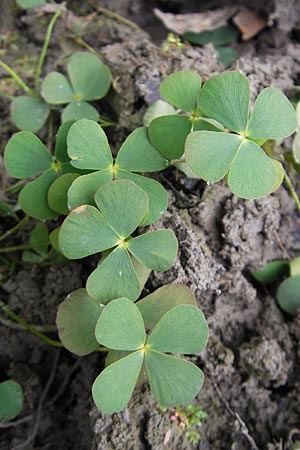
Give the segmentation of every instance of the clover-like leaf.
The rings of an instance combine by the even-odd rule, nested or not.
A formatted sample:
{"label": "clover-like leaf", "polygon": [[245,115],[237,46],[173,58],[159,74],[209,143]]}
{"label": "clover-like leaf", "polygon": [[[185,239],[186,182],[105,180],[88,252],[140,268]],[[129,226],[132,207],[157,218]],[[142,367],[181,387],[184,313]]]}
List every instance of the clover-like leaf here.
{"label": "clover-like leaf", "polygon": [[[65,173],[65,167],[67,168],[69,172],[72,167],[70,164],[70,158],[67,152],[67,137],[71,127],[74,123],[74,121],[70,121],[63,123],[59,128],[56,136],[55,149],[55,156],[57,161],[59,161],[61,168],[62,173]],[[75,170],[74,167],[73,170]]]}
{"label": "clover-like leaf", "polygon": [[125,408],[131,396],[140,373],[143,361],[143,351],[136,351],[108,366],[95,380],[92,389],[92,393],[94,401],[97,407],[104,413],[110,414],[114,412],[118,412]]}
{"label": "clover-like leaf", "polygon": [[162,214],[166,211],[168,204],[168,196],[167,192],[162,185],[153,179],[122,170],[119,170],[116,175],[116,178],[125,179],[131,180],[147,193],[149,200],[149,207],[148,214],[145,218],[141,223],[141,225],[145,226],[150,224],[154,222],[159,219]]}
{"label": "clover-like leaf", "polygon": [[167,284],[137,302],[136,305],[139,309],[142,315],[146,328],[152,330],[165,313],[176,306],[183,304],[187,304],[197,306],[196,300],[190,289],[186,285]]}
{"label": "clover-like leaf", "polygon": [[208,336],[208,328],[207,323],[203,314],[196,306],[188,305],[178,305],[165,313],[156,325],[148,339],[147,343],[152,350],[157,350],[161,352],[166,352],[188,354],[196,354],[201,352],[207,344]]}
{"label": "clover-like leaf", "polygon": [[99,187],[108,182],[112,180],[112,173],[109,169],[97,171],[86,175],[83,175],[75,179],[68,191],[68,206],[70,210],[81,205],[86,204],[92,205],[96,205],[94,198],[95,194]]}
{"label": "clover-like leaf", "polygon": [[19,204],[24,211],[26,213],[32,217],[42,220],[46,219],[50,219],[55,217],[59,214],[51,209],[48,204],[48,192],[50,187],[55,180],[58,176],[57,172],[53,169],[50,169],[38,178],[33,181],[29,183],[24,187],[20,193],[19,198]]}
{"label": "clover-like leaf", "polygon": [[74,96],[74,92],[69,82],[65,76],[59,72],[53,71],[48,74],[43,81],[41,87],[41,92],[43,97],[48,103],[57,105],[61,104],[65,104],[71,102]]}
{"label": "clover-like leaf", "polygon": [[178,247],[177,239],[171,230],[154,230],[131,239],[128,243],[128,249],[134,256],[140,262],[147,267],[156,270],[164,271],[170,268],[176,258]]}
{"label": "clover-like leaf", "polygon": [[118,235],[122,238],[128,237],[138,226],[147,212],[149,203],[148,195],[134,183],[128,180],[119,179],[107,183],[101,186],[97,191],[95,195],[95,202],[105,218]]}
{"label": "clover-like leaf", "polygon": [[199,131],[190,134],[186,141],[186,157],[188,163],[197,176],[207,181],[218,181],[228,173],[228,184],[233,193],[244,198],[256,198],[272,192],[276,185],[277,179],[277,171],[272,161],[258,145],[240,136],[232,134],[220,132],[216,132]]}
{"label": "clover-like leaf", "polygon": [[184,111],[192,113],[196,112],[197,104],[197,100],[201,87],[201,80],[200,76],[196,73],[192,71],[180,71],[170,75],[165,79],[163,81],[160,86],[160,93],[164,99],[176,107]]}
{"label": "clover-like leaf", "polygon": [[99,345],[95,337],[95,329],[98,319],[101,314],[103,307],[95,300],[89,297],[85,289],[77,289],[77,290],[68,295],[66,299],[61,303],[58,309],[56,321],[59,337],[65,348],[74,353],[80,356],[86,355],[96,350]]}
{"label": "clover-like leaf", "polygon": [[87,119],[92,121],[96,121],[100,118],[98,111],[93,106],[88,103],[84,101],[72,101],[65,107],[62,113],[62,122],[66,122],[72,120],[76,121],[82,119]]}
{"label": "clover-like leaf", "polygon": [[257,139],[270,139],[283,138],[291,135],[295,131],[297,123],[294,108],[287,98],[282,92],[275,88],[270,87],[263,90],[258,96],[248,123],[247,130],[250,137]]}
{"label": "clover-like leaf", "polygon": [[225,127],[238,133],[244,131],[247,125],[249,104],[250,100],[250,89],[248,79],[236,70],[221,74],[212,78],[206,82],[201,90],[199,97],[199,107],[202,113],[206,117],[213,118],[219,122]]}
{"label": "clover-like leaf", "polygon": [[158,117],[165,115],[177,114],[175,109],[173,106],[166,102],[162,100],[158,99],[159,100],[155,100],[152,104],[147,110],[145,114],[143,119],[143,123],[145,127],[148,127],[152,120]]}
{"label": "clover-like leaf", "polygon": [[20,412],[23,406],[24,398],[22,389],[20,385],[16,382],[12,380],[8,380],[0,383],[0,422],[10,420],[17,416]]}
{"label": "clover-like leaf", "polygon": [[148,137],[146,128],[141,127],[133,131],[126,139],[119,150],[116,160],[116,166],[121,169],[136,172],[152,172],[165,169],[170,164],[156,149],[150,142]]}
{"label": "clover-like leaf", "polygon": [[296,275],[290,277],[283,281],[279,287],[277,294],[277,300],[281,308],[285,311],[292,315],[296,315],[300,309],[300,275]]}
{"label": "clover-like leaf", "polygon": [[204,378],[202,371],[195,365],[187,361],[149,349],[146,353],[145,358],[145,363],[150,383],[151,392],[158,403],[163,406],[178,406],[191,401],[197,394],[200,390],[203,384]]}
{"label": "clover-like leaf", "polygon": [[84,205],[74,209],[71,212],[62,224],[59,239],[60,249],[67,258],[72,259],[80,258],[106,250],[117,245],[119,237],[96,207],[88,205]]}
{"label": "clover-like leaf", "polygon": [[72,160],[71,163],[76,168],[97,170],[110,168],[109,167],[112,163],[112,156],[106,135],[100,126],[94,122],[83,118],[71,126],[67,139],[68,143],[68,152],[69,156]]}
{"label": "clover-like leaf", "polygon": [[111,349],[120,350],[137,350],[143,347],[146,339],[145,328],[143,320],[140,312],[136,305],[131,301],[125,298],[119,298],[121,299],[112,300],[104,309],[96,325],[95,333],[97,341],[101,344]]}
{"label": "clover-like leaf", "polygon": [[4,155],[4,161],[6,169],[11,176],[17,178],[26,178],[43,172],[51,168],[53,164],[53,160],[51,155],[47,149],[37,136],[30,132],[22,131],[13,135],[7,144]]}
{"label": "clover-like leaf", "polygon": [[104,304],[108,303],[112,300],[123,296],[131,300],[136,300],[140,294],[141,286],[132,262],[128,252],[125,248],[118,247],[110,253],[90,275],[87,281],[86,287],[89,295]]}
{"label": "clover-like leaf", "polygon": [[87,52],[78,52],[73,54],[68,62],[67,67],[68,74],[73,88],[76,94],[80,99],[88,101],[93,100],[100,99],[106,95],[110,87],[111,80],[111,76],[109,67],[102,63],[99,57]]}
{"label": "clover-like leaf", "polygon": [[180,158],[184,152],[184,146],[186,138],[191,131],[192,127],[192,122],[188,116],[178,115],[167,115],[156,118],[149,124],[149,139],[152,144],[162,155],[170,160]]}
{"label": "clover-like leaf", "polygon": [[33,132],[34,133],[38,132],[44,125],[48,117],[49,113],[49,107],[46,102],[39,98],[24,96],[18,96],[13,99],[11,105],[11,117],[12,121],[20,130]]}

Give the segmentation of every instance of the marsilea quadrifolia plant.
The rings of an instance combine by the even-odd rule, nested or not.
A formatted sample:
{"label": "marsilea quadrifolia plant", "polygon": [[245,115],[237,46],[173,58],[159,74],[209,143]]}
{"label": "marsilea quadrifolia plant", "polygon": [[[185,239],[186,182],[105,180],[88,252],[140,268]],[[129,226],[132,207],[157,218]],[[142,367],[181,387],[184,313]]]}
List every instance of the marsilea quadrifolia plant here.
{"label": "marsilea quadrifolia plant", "polygon": [[[128,402],[136,384],[149,379],[151,390],[157,402],[165,406],[176,406],[191,401],[198,393],[203,383],[203,375],[199,367],[177,355],[200,353],[206,345],[208,334],[207,324],[190,290],[184,285],[166,285],[138,301],[151,270],[165,271],[171,267],[177,255],[177,241],[173,231],[164,229],[146,230],[141,229],[159,219],[167,207],[167,194],[162,185],[144,174],[162,170],[171,164],[176,165],[186,173],[213,182],[224,178],[234,194],[247,198],[256,198],[274,191],[281,184],[284,172],[281,164],[266,154],[262,146],[267,139],[280,139],[290,135],[296,128],[295,112],[286,97],[275,88],[264,89],[257,98],[253,110],[249,110],[250,92],[248,80],[239,71],[228,72],[208,80],[202,88],[199,75],[188,70],[168,76],[161,85],[160,93],[170,104],[159,101],[147,112],[146,127],[138,128],[129,135],[114,158],[103,130],[96,122],[87,119],[65,123],[59,130],[54,158],[35,136],[27,132],[18,133],[8,142],[5,154],[5,163],[10,174],[20,178],[41,175],[22,190],[19,200],[22,208],[34,217],[47,218],[44,213],[50,209],[52,217],[69,212],[60,229],[58,243],[61,252],[69,259],[77,259],[100,253],[98,266],[87,279],[86,288],[71,293],[59,307],[57,318],[58,331],[61,341],[66,348],[78,355],[85,355],[97,350],[108,351],[106,367],[94,381],[93,396],[97,407],[106,414],[122,410]],[[67,95],[63,100],[69,101],[73,92],[68,82],[63,80]],[[54,74],[54,81],[62,81],[61,74]]]}

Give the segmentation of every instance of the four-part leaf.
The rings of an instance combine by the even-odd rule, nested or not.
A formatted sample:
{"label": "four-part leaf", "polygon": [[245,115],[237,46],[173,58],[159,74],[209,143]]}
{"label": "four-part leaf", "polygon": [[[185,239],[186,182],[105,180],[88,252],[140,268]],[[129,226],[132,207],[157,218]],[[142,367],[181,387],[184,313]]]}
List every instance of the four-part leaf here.
{"label": "four-part leaf", "polygon": [[144,362],[149,379],[151,390],[157,402],[164,406],[177,406],[190,401],[197,395],[203,384],[204,377],[202,371],[195,365],[187,361],[165,354],[165,352],[197,354],[206,346],[208,335],[208,329],[206,321],[202,313],[197,307],[188,304],[176,306],[165,313],[156,325],[148,338],[146,337],[144,321],[138,306],[126,299],[121,298],[112,301],[107,305],[98,320],[95,332],[98,342],[112,349],[130,351],[128,355],[110,364],[96,379],[93,385],[93,398],[98,408],[105,413],[112,413],[122,410],[128,403]]}
{"label": "four-part leaf", "polygon": [[99,117],[99,112],[87,101],[97,100],[103,98],[109,90],[111,81],[111,76],[109,68],[97,56],[87,52],[76,52],[69,60],[67,66],[67,71],[69,80],[62,74],[58,72],[51,72],[47,75],[42,84],[42,95],[48,104],[57,105],[61,105],[68,104],[63,111],[62,116],[63,122],[85,118],[96,121]]}
{"label": "four-part leaf", "polygon": [[130,236],[142,222],[148,210],[149,201],[147,193],[131,181],[124,179],[117,179],[100,186],[94,197],[98,208],[88,205],[84,205],[74,209],[65,220],[61,228],[59,241],[61,250],[65,256],[71,259],[80,258],[106,250],[113,249],[92,273],[87,281],[87,290],[90,296],[104,304],[115,298],[125,296],[133,300],[139,296],[141,287],[136,270],[129,255],[133,255],[140,264],[150,269],[166,270],[171,266],[176,257],[177,251],[177,241],[172,230],[160,230],[151,232],[135,237]]}

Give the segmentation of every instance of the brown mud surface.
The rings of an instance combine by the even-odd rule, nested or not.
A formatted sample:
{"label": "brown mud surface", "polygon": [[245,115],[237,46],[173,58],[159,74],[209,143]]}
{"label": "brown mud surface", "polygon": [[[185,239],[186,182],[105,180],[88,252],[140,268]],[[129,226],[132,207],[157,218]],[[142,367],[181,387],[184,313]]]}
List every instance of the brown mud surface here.
{"label": "brown mud surface", "polygon": [[[268,289],[257,283],[250,274],[252,270],[263,267],[269,260],[300,256],[300,220],[292,200],[283,186],[274,194],[261,199],[247,201],[234,197],[223,183],[208,186],[203,182],[192,182],[171,168],[156,176],[169,192],[169,209],[155,226],[173,229],[179,241],[179,253],[175,265],[165,273],[153,272],[145,288],[145,293],[170,282],[183,283],[191,288],[209,323],[210,339],[206,351],[193,359],[207,375],[204,387],[194,402],[209,414],[202,424],[200,442],[192,445],[180,427],[170,420],[170,411],[164,412],[154,403],[146,385],[136,390],[127,408],[123,413],[106,416],[96,411],[91,398],[91,384],[103,366],[103,360],[97,355],[79,358],[63,349],[50,348],[26,332],[0,324],[0,380],[12,377],[23,386],[26,404],[19,418],[26,418],[26,422],[14,427],[0,429],[0,450],[182,450],[292,450],[289,434],[300,426],[300,316],[293,320],[281,312],[275,301],[276,286]],[[232,67],[240,69],[250,78],[253,97],[265,86],[276,86],[286,92],[300,81],[300,4],[292,1],[240,2],[213,1],[205,2],[172,0],[168,1],[114,0],[97,3],[135,21],[144,31],[139,31],[114,20],[99,16],[99,21],[85,32],[85,40],[96,49],[111,68],[114,78],[113,89],[100,105],[107,114],[115,118],[119,124],[107,131],[115,150],[130,131],[142,124],[142,118],[147,108],[158,96],[158,86],[164,77],[176,70],[191,69],[198,71],[204,80],[225,70],[211,45],[200,48],[186,46],[181,50],[171,49],[167,55],[162,54],[160,46],[166,31],[152,13],[153,6],[172,12],[192,12],[230,5],[243,4],[267,14],[273,25],[248,42],[237,44],[240,56]],[[29,322],[42,325],[54,325],[57,308],[69,292],[83,285],[91,269],[96,263],[95,258],[51,266],[23,267],[16,258],[15,270],[0,288],[0,296],[16,312]],[[37,55],[42,45],[46,27],[50,16],[13,10],[10,1],[4,0],[0,7],[0,36],[8,32],[20,38],[4,50],[3,59],[12,65],[22,55]],[[74,45],[65,39],[63,49],[60,44],[67,31],[59,21],[50,46],[44,71],[60,69]],[[1,134],[0,139],[1,152],[14,129],[9,120],[9,101],[0,97]],[[68,2],[76,14],[91,12],[84,2]],[[7,240],[7,246],[27,242],[26,227],[18,236]],[[1,233],[13,225],[6,219],[0,226]],[[0,78],[7,76],[0,67]],[[46,133],[42,131],[39,135],[45,139]]]}

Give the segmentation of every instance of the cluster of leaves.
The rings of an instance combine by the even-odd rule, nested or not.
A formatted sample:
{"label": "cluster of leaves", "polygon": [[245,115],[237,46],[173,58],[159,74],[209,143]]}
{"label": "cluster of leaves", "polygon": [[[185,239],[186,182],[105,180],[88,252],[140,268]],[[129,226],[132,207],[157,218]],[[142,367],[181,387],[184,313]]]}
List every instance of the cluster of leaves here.
{"label": "cluster of leaves", "polygon": [[[256,99],[253,110],[249,111],[250,99],[250,87],[247,78],[235,70],[211,78],[201,87],[201,77],[193,71],[181,71],[167,77],[160,86],[160,92],[163,98],[176,108],[184,112],[184,114],[170,113],[154,118],[149,122],[149,139],[162,155],[171,160],[182,158],[185,165],[178,166],[186,171],[186,165],[196,176],[209,182],[216,182],[225,177],[228,186],[235,195],[245,198],[257,198],[275,191],[280,185],[283,179],[283,168],[279,162],[269,157],[261,147],[268,139],[279,139],[290,135],[296,130],[296,117],[294,109],[282,92],[275,88],[265,88]],[[158,111],[152,111],[153,115],[160,115]]]}
{"label": "cluster of leaves", "polygon": [[72,55],[67,64],[67,71],[70,82],[64,75],[58,72],[50,72],[43,81],[41,88],[41,94],[37,92],[26,95],[15,97],[12,102],[12,122],[21,130],[35,132],[39,131],[44,125],[51,109],[67,104],[62,113],[62,122],[86,118],[97,121],[99,118],[99,112],[88,102],[101,99],[106,95],[110,87],[111,81],[111,76],[110,69],[101,61],[99,57],[88,52],[77,52]]}
{"label": "cluster of leaves", "polygon": [[296,315],[300,310],[300,257],[289,260],[275,260],[268,263],[263,269],[254,271],[252,274],[257,281],[264,283],[271,283],[279,279],[285,278],[279,286],[276,296],[279,306],[286,312],[292,315]]}
{"label": "cluster of leaves", "polygon": [[152,393],[158,403],[165,406],[175,406],[189,402],[196,396],[203,384],[203,373],[196,365],[182,359],[165,353],[192,354],[201,352],[207,343],[208,335],[208,327],[202,312],[196,307],[196,300],[188,288],[183,285],[166,285],[136,303],[126,298],[114,299],[105,306],[88,296],[86,290],[80,289],[69,295],[59,308],[57,318],[57,324],[60,338],[66,348],[79,355],[85,355],[97,349],[100,343],[110,349],[104,370],[96,379],[93,385],[93,397],[98,408],[105,413],[112,413],[122,410],[128,402],[137,382],[143,382],[146,376],[149,380]]}
{"label": "cluster of leaves", "polygon": [[16,417],[20,412],[23,406],[23,401],[24,401],[22,388],[18,383],[12,380],[8,380],[0,383],[0,422],[10,420]]}

